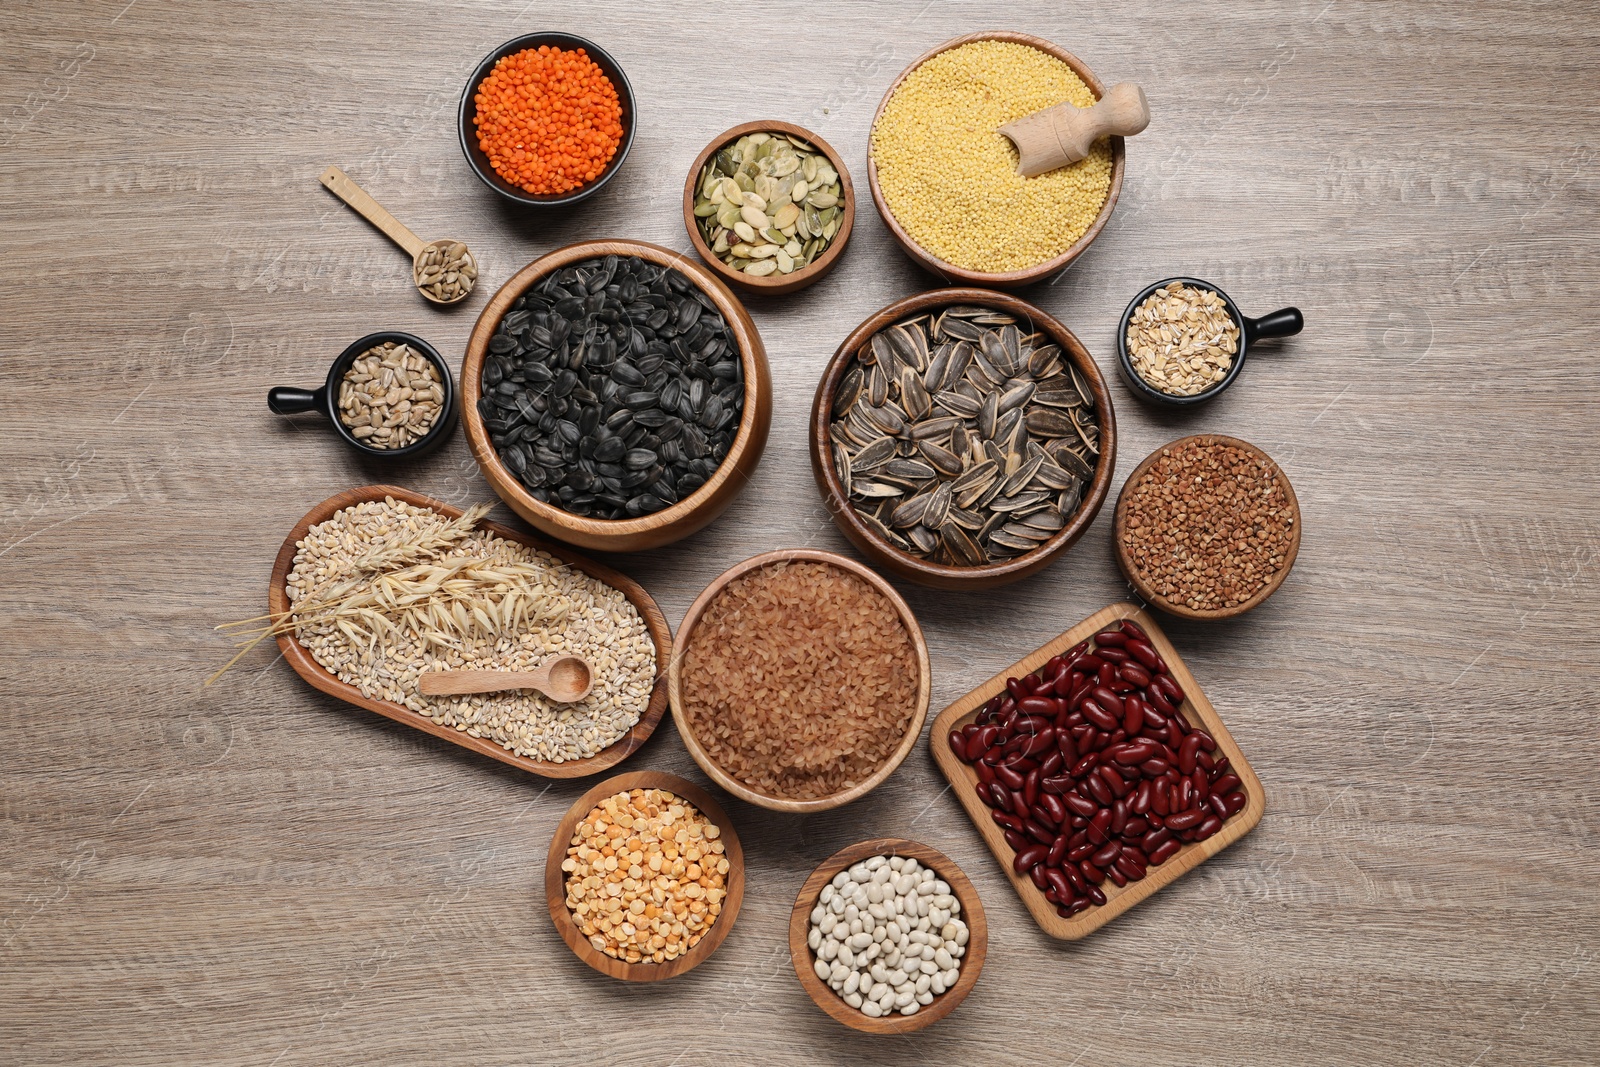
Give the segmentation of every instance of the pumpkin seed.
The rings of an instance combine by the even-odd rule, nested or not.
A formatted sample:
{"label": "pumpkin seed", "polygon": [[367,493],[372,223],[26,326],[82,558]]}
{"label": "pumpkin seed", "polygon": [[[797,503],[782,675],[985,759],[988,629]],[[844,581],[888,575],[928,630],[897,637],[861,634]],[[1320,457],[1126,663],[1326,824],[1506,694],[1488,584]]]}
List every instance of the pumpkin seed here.
{"label": "pumpkin seed", "polygon": [[692,213],[698,232],[716,259],[749,277],[787,275],[811,265],[837,236],[845,197],[841,178],[816,147],[801,138],[757,134],[745,136],[715,152],[702,169]]}

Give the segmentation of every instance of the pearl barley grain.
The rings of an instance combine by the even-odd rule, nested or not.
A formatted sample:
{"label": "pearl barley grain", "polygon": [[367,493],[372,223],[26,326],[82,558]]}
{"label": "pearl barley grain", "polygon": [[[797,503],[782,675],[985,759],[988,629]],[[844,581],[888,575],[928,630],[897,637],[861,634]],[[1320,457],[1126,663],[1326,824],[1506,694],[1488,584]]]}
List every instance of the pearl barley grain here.
{"label": "pearl barley grain", "polygon": [[[814,952],[813,972],[850,1006],[875,1019],[890,1014],[913,1015],[955,984],[970,932],[959,915],[961,908],[949,885],[915,859],[879,855],[853,865],[826,885],[812,914],[808,941]],[[845,922],[826,923],[834,903],[844,901]]]}

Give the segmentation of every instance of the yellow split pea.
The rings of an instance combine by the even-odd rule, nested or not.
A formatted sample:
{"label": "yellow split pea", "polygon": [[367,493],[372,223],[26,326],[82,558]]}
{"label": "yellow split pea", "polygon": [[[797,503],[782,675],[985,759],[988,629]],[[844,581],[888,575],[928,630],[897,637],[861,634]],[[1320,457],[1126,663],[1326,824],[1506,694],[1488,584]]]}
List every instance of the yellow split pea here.
{"label": "yellow split pea", "polygon": [[1025,269],[1061,255],[1088,230],[1104,205],[1110,185],[1111,153],[1107,139],[1097,141],[1086,159],[1030,179],[1018,176],[1016,147],[997,130],[1002,125],[1066,100],[1081,108],[1091,106],[1097,98],[1067,63],[1038,49],[1015,42],[978,41],[939,53],[908,74],[889,100],[871,134],[879,186],[891,213],[917,245],[954,266],[990,274]]}
{"label": "yellow split pea", "polygon": [[566,905],[595,949],[630,963],[665,962],[682,956],[702,938],[721,913],[729,868],[720,829],[689,803],[666,790],[635,789],[602,800],[576,827],[562,869],[566,874]]}

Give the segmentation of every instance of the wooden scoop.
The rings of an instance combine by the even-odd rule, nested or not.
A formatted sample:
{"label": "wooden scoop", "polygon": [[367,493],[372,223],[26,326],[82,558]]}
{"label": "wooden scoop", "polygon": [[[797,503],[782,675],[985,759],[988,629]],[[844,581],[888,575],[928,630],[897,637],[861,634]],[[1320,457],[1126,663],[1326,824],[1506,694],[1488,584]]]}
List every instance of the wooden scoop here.
{"label": "wooden scoop", "polygon": [[593,673],[588,663],[580,657],[567,655],[556,657],[535,670],[526,672],[485,670],[427,671],[420,675],[419,684],[421,693],[426,696],[477,694],[527,688],[538,690],[554,700],[564,703],[577,702],[589,694],[593,686]]}
{"label": "wooden scoop", "polygon": [[[321,183],[389,237],[413,258],[413,281],[422,295],[431,302],[442,305],[454,304],[469,295],[475,283],[477,267],[475,259],[462,243],[449,238],[425,242],[378,203],[338,167],[330,166],[320,177]],[[434,263],[448,260],[451,245],[460,245],[472,274],[471,278],[461,277],[460,292],[442,299],[431,291],[431,285],[424,282],[425,273]],[[436,255],[429,255],[431,250],[438,250]]]}
{"label": "wooden scoop", "polygon": [[1129,81],[1113,85],[1098,102],[1088,108],[1078,108],[1068,101],[1039,111],[1001,127],[997,130],[1013,142],[1019,152],[1018,173],[1025,177],[1032,177],[1085,158],[1095,140],[1105,135],[1132,136],[1145,129],[1150,119],[1148,104],[1141,88]]}

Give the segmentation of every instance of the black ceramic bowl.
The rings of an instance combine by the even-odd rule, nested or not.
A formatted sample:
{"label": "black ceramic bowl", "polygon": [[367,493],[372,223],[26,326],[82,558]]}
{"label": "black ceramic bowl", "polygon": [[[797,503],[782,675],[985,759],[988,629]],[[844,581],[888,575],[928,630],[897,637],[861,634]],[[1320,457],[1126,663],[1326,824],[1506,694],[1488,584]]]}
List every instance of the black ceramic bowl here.
{"label": "black ceramic bowl", "polygon": [[[1215,284],[1191,277],[1175,277],[1161,280],[1147,287],[1132,299],[1119,320],[1117,339],[1118,364],[1123,378],[1136,395],[1145,400],[1169,406],[1182,407],[1197,405],[1214,398],[1229,387],[1240,374],[1251,346],[1259,340],[1296,334],[1303,329],[1304,322],[1300,310],[1292,307],[1284,308],[1256,319],[1245,317],[1231,297]],[[1206,390],[1192,395],[1175,395],[1163,392],[1144,380],[1134,368],[1127,345],[1127,330],[1135,310],[1158,289],[1172,283],[1213,291],[1221,298],[1240,331],[1238,350],[1223,378]]]}
{"label": "black ceramic bowl", "polygon": [[[468,78],[459,106],[458,129],[461,146],[469,164],[479,179],[501,196],[517,204],[537,208],[569,206],[591,196],[612,179],[625,161],[636,132],[634,95],[622,68],[608,53],[593,43],[575,35],[559,32],[536,32],[512,39],[488,54]],[[479,147],[474,118],[476,111],[474,95],[500,58],[543,45],[570,51],[581,47],[617,89],[621,110],[622,139],[617,151],[599,176],[584,186],[563,194],[535,195],[505,180],[491,166],[486,153]]]}
{"label": "black ceramic bowl", "polygon": [[[273,387],[268,394],[268,406],[275,414],[288,415],[314,411],[323,415],[346,444],[363,454],[383,459],[396,459],[420,456],[438,447],[452,432],[459,417],[454,379],[448,364],[432,346],[414,335],[395,331],[382,331],[367,335],[352,343],[333,361],[324,384],[314,391],[290,387]],[[440,373],[444,396],[439,417],[424,437],[402,448],[382,449],[371,446],[356,438],[339,417],[337,406],[340,383],[353,361],[371,348],[389,342],[408,345],[433,362]]]}

